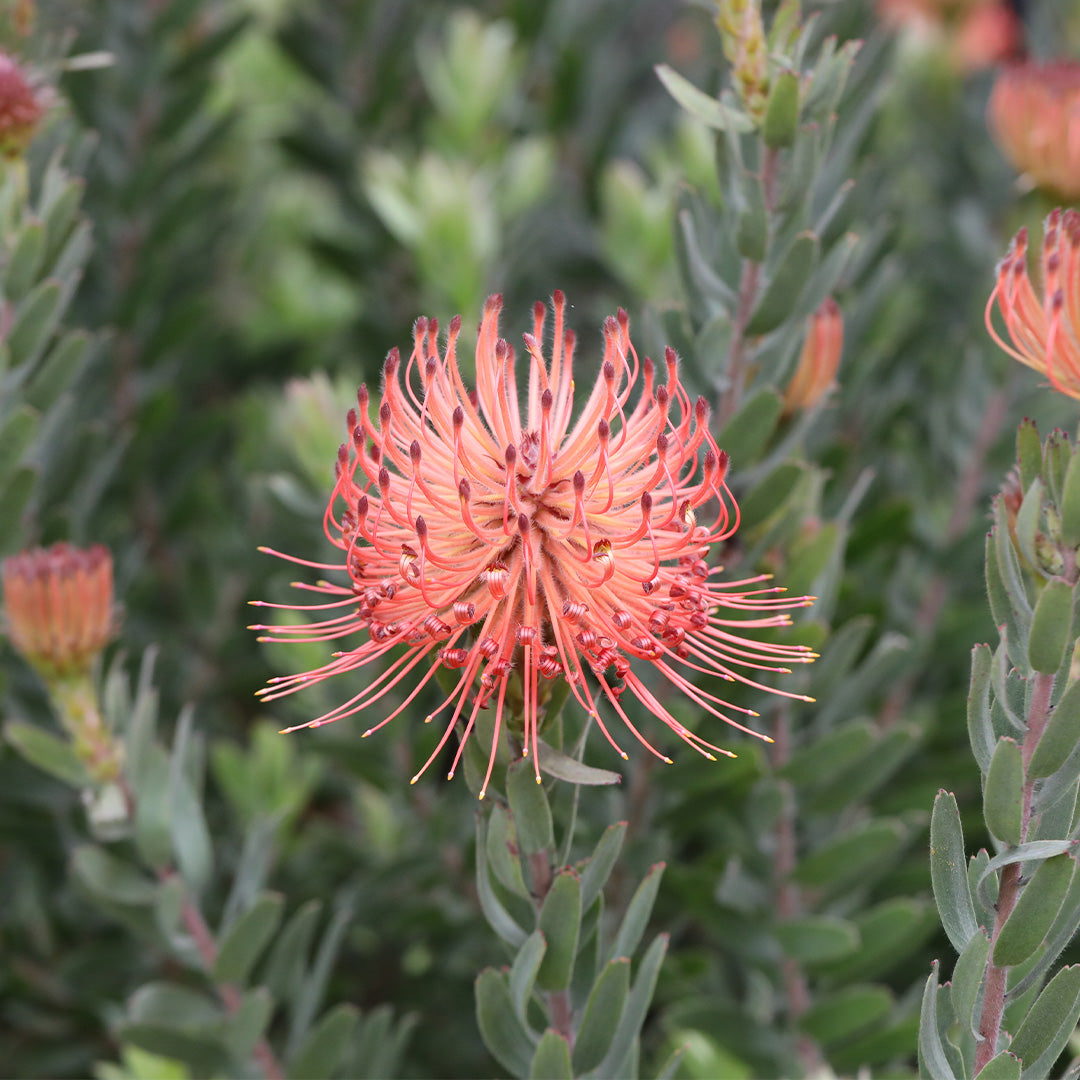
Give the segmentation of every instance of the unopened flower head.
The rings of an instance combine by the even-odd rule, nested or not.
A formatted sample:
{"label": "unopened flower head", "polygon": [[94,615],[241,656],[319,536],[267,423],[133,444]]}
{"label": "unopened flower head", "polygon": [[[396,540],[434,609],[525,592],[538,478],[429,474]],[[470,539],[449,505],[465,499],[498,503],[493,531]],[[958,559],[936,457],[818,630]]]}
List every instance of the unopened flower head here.
{"label": "unopened flower head", "polygon": [[92,663],[111,638],[115,628],[113,597],[112,559],[108,550],[100,544],[82,550],[62,542],[45,549],[36,549],[5,559],[2,570],[4,613],[7,634],[14,648],[47,679],[87,674]]}
{"label": "unopened flower head", "polygon": [[20,156],[25,150],[35,133],[43,112],[43,106],[19,64],[9,55],[0,50],[0,156],[12,158]]}
{"label": "unopened flower head", "polygon": [[1017,170],[1029,177],[1036,186],[1056,193],[1068,199],[1080,198],[1080,62],[1058,61],[1043,65],[1032,63],[1015,64],[1001,72],[996,81],[988,105],[989,125],[1003,152]]}
{"label": "unopened flower head", "polygon": [[[511,722],[539,776],[537,747],[547,680],[566,678],[573,695],[622,757],[628,757],[609,728],[613,715],[656,756],[668,761],[639,731],[621,702],[626,691],[704,757],[729,753],[686,729],[644,676],[649,668],[707,712],[745,732],[736,715],[758,715],[713,694],[703,675],[760,687],[757,675],[814,659],[806,647],[757,642],[744,634],[788,624],[788,611],[811,601],[782,598],[764,575],[723,583],[705,560],[711,548],[736,532],[739,514],[726,483],[727,457],[710,435],[706,401],[691,401],[679,380],[677,357],[669,348],[659,372],[648,357],[639,362],[624,311],[605,320],[603,357],[583,405],[575,417],[574,334],[565,327],[565,299],[556,291],[551,355],[543,354],[546,307],[536,304],[531,332],[524,335],[529,376],[519,387],[513,347],[497,335],[501,296],[487,300],[476,346],[476,390],[464,385],[457,358],[460,317],[453,318],[441,352],[436,321],[422,318],[414,326],[412,353],[403,365],[396,349],[386,359],[382,400],[375,410],[364,385],[347,420],[348,441],[339,448],[337,482],[324,518],[326,535],[343,553],[342,564],[305,564],[348,572],[350,584],[299,585],[327,599],[304,610],[321,612],[310,625],[257,626],[279,640],[334,640],[363,632],[366,639],[313,672],[274,679],[263,693],[270,699],[396,654],[387,667],[344,704],[298,727],[315,727],[367,709],[400,685],[405,698],[365,736],[408,709],[439,668],[456,671],[456,683],[430,717],[444,717],[441,738],[414,782],[442,751],[460,721],[464,727],[449,774],[453,775],[481,709],[493,706],[495,731],[484,788],[490,780],[500,729]],[[519,679],[523,703],[512,717],[507,688]]]}
{"label": "unopened flower head", "polygon": [[834,385],[843,347],[843,318],[838,304],[830,296],[807,321],[805,339],[797,366],[784,395],[783,406],[785,415],[814,408]]}
{"label": "unopened flower head", "polygon": [[[1055,389],[1071,397],[1080,399],[1080,212],[1055,209],[1046,220],[1041,261],[1041,297],[1032,285],[1027,268],[1027,232],[1023,229],[1014,237],[1007,254],[998,266],[996,283],[986,307],[986,325],[992,337],[1009,355],[1046,376]],[[996,303],[1011,343],[1002,339],[994,325],[993,314]]]}

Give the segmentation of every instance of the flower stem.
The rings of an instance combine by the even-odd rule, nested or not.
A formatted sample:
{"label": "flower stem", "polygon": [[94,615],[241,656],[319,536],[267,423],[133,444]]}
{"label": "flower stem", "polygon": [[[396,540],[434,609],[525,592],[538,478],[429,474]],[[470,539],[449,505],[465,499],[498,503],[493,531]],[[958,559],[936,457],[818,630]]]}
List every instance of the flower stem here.
{"label": "flower stem", "polygon": [[[737,306],[732,323],[732,336],[729,348],[726,371],[727,385],[719,401],[718,418],[721,423],[726,422],[738,409],[746,376],[747,358],[746,328],[757,300],[762,264],[746,257],[742,264]],[[763,154],[760,178],[764,205],[767,214],[773,210],[779,161],[779,149],[766,148]]]}
{"label": "flower stem", "polygon": [[[180,911],[184,924],[194,941],[207,974],[211,974],[217,960],[217,945],[201,911],[186,891]],[[252,1051],[266,1080],[284,1080],[285,1072],[265,1037],[260,1037]],[[216,989],[228,1015],[236,1014],[241,1004],[241,996],[238,988],[231,984],[219,984]],[[176,877],[174,870],[159,871],[159,878],[163,883]]]}
{"label": "flower stem", "polygon": [[[991,958],[987,966],[983,1004],[979,1025],[980,1042],[976,1050],[975,1075],[995,1056],[1004,1009],[1007,969],[994,964],[992,958],[993,948],[1004,925],[1014,908],[1019,897],[1021,884],[1019,863],[1012,863],[1002,870],[991,945]],[[1022,756],[1025,772],[1048,719],[1055,675],[1038,672],[1033,678],[1032,695],[1022,747]],[[1025,779],[1022,798],[1022,817],[1021,842],[1026,840],[1030,821],[1034,779]]]}

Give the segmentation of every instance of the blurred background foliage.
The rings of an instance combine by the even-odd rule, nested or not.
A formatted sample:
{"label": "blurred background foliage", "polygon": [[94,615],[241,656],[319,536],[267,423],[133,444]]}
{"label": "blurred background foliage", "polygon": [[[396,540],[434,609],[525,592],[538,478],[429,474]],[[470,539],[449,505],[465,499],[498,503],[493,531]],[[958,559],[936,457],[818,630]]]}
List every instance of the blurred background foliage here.
{"label": "blurred background foliage", "polygon": [[[13,251],[28,223],[45,222],[47,252],[30,283],[56,281],[57,302],[26,376],[51,352],[50,378],[28,383],[18,453],[0,463],[3,552],[63,538],[112,548],[123,609],[114,680],[155,647],[160,736],[174,746],[174,719],[193,706],[192,783],[215,843],[202,903],[213,926],[266,885],[283,896],[286,920],[308,910],[312,947],[329,940],[318,1000],[360,1009],[336,1064],[342,1075],[491,1076],[499,1071],[476,1035],[471,985],[479,968],[506,960],[477,917],[473,869],[474,801],[462,783],[407,783],[422,755],[411,719],[362,744],[353,721],[285,739],[274,732],[338,701],[331,687],[261,708],[251,694],[271,673],[318,666],[321,646],[260,647],[244,627],[247,598],[285,598],[289,569],[255,552],[259,543],[319,558],[322,511],[356,383],[378,384],[383,357],[420,315],[464,315],[466,340],[490,291],[504,293],[508,338],[527,328],[532,301],[565,289],[584,367],[597,350],[603,316],[625,306],[641,352],[677,345],[688,385],[721,406],[731,329],[712,278],[726,273],[739,177],[719,135],[677,105],[653,71],[662,62],[711,93],[727,64],[710,5],[659,0],[152,0],[9,0],[3,42],[54,89],[48,120],[28,154],[24,214],[6,213],[3,250]],[[631,756],[620,789],[585,789],[578,812],[582,854],[615,819],[630,822],[612,909],[657,859],[669,863],[653,920],[673,936],[641,1047],[646,1072],[682,1045],[681,1077],[789,1075],[819,1067],[911,1074],[920,995],[930,961],[946,948],[930,898],[925,836],[935,790],[956,790],[971,844],[979,846],[978,771],[967,750],[964,716],[970,645],[993,635],[981,574],[988,499],[1005,477],[1016,420],[1034,414],[1043,430],[1072,422],[1072,409],[990,346],[981,323],[995,263],[1016,226],[1042,217],[1044,197],[1020,191],[982,118],[993,70],[959,70],[945,36],[884,26],[866,0],[825,4],[811,39],[857,42],[845,93],[799,134],[823,154],[787,215],[819,238],[819,285],[842,306],[846,335],[837,389],[822,407],[783,418],[773,390],[789,380],[811,307],[756,340],[741,409],[721,428],[747,521],[723,558],[733,571],[757,567],[822,600],[791,633],[822,648],[822,661],[795,681],[819,703],[761,707],[777,753],[741,739],[736,762],[686,760],[664,771],[645,753]],[[0,1056],[13,1076],[198,1076],[197,1042],[154,1041],[155,985],[198,985],[152,929],[117,907],[74,854],[89,838],[80,795],[18,757],[9,741],[0,752]],[[1080,30],[1063,0],[1034,0],[1025,7],[1025,46],[1038,57],[1080,51]],[[42,688],[7,648],[0,669],[3,719],[51,723]],[[0,425],[15,415],[14,382],[0,381]],[[764,265],[773,275],[789,254],[774,234]],[[62,63],[98,51],[111,55],[105,66]]]}

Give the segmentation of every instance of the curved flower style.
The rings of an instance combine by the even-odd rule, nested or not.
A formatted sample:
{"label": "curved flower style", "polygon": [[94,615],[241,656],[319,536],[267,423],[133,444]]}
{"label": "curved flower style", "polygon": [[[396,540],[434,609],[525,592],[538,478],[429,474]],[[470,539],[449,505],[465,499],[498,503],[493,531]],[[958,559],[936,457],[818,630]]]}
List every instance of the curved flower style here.
{"label": "curved flower style", "polygon": [[783,398],[783,411],[788,417],[798,411],[814,409],[834,385],[842,353],[844,328],[842,312],[833,297],[828,297],[806,321],[806,332],[800,356]]}
{"label": "curved flower style", "polygon": [[99,543],[83,550],[62,542],[47,548],[23,552],[4,560],[2,570],[3,595],[6,630],[13,646],[28,662],[48,678],[86,674],[98,653],[107,645],[115,629],[111,553]]}
{"label": "curved flower style", "polygon": [[[387,669],[341,706],[298,727],[315,727],[366,709],[428,661],[402,703],[364,735],[370,735],[406,709],[440,668],[460,671],[455,687],[427,720],[452,708],[447,727],[414,783],[444,748],[467,709],[468,717],[450,772],[452,777],[481,708],[495,704],[495,732],[481,798],[490,778],[511,676],[521,676],[523,741],[539,780],[538,739],[543,698],[540,681],[564,677],[575,697],[624,759],[597,706],[600,697],[648,750],[669,763],[639,732],[619,701],[626,689],[684,741],[708,758],[729,753],[685,729],[646,683],[635,665],[645,662],[700,707],[745,732],[730,713],[758,714],[730,704],[694,682],[699,674],[760,686],[749,673],[814,659],[807,647],[754,642],[737,631],[789,624],[788,610],[812,601],[779,598],[764,575],[722,584],[703,557],[738,528],[738,511],[725,482],[727,458],[709,434],[707,402],[692,403],[679,381],[676,355],[668,348],[664,383],[648,358],[639,363],[624,310],[606,320],[599,377],[574,420],[573,333],[564,327],[565,297],[554,293],[554,346],[549,362],[542,353],[545,306],[536,304],[532,332],[523,336],[529,358],[528,397],[522,418],[513,347],[497,336],[501,297],[493,295],[485,305],[476,351],[477,391],[465,387],[456,357],[461,318],[451,320],[445,351],[438,353],[436,320],[418,319],[405,371],[395,348],[386,359],[382,399],[373,422],[365,385],[348,417],[349,441],[339,448],[336,485],[325,515],[325,534],[345,554],[342,566],[295,561],[318,568],[347,570],[351,584],[300,585],[331,598],[306,610],[345,610],[308,626],[257,626],[276,639],[333,640],[366,630],[367,639],[316,671],[273,679],[262,695],[271,699],[367,665],[404,645]],[[632,410],[628,399],[640,375],[643,392]],[[697,522],[698,510],[715,511],[710,525]],[[598,688],[594,701],[585,671],[592,671]]]}
{"label": "curved flower style", "polygon": [[[987,303],[985,318],[987,329],[997,344],[1014,358],[1047,376],[1055,390],[1080,400],[1080,212],[1055,209],[1046,220],[1041,261],[1043,297],[1039,299],[1027,273],[1027,232],[1022,228],[1014,238],[1007,254],[998,267],[996,284]],[[1008,345],[997,332],[991,319],[995,301],[1000,312],[1012,343]]]}
{"label": "curved flower style", "polygon": [[1070,200],[1080,197],[1080,62],[1057,61],[1049,64],[1024,63],[1011,65],[998,76],[989,101],[987,112],[990,127],[1005,155],[1017,170],[1029,176],[1038,187],[1048,189]]}

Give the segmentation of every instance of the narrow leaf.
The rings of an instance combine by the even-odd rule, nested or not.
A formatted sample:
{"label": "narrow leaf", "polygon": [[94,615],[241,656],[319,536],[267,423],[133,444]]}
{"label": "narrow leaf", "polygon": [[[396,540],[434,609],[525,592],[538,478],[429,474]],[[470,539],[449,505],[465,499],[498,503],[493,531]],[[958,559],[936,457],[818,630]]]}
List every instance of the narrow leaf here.
{"label": "narrow leaf", "polygon": [[626,957],[610,961],[597,980],[589,996],[579,1028],[573,1052],[573,1062],[576,1072],[580,1074],[588,1072],[600,1064],[609,1050],[623,1010],[630,987],[630,961]]}
{"label": "narrow leaf", "polygon": [[1073,589],[1065,581],[1054,579],[1047,583],[1038,598],[1032,619],[1028,647],[1029,662],[1036,671],[1053,675],[1060,668],[1070,637],[1072,623]]}
{"label": "narrow leaf", "polygon": [[993,835],[1006,844],[1015,846],[1021,842],[1022,828],[1024,775],[1021,746],[1011,737],[1003,737],[998,742],[986,778],[984,790],[984,815],[987,827]]}
{"label": "narrow leaf", "polygon": [[1063,766],[1080,741],[1080,679],[1070,684],[1053,710],[1031,757],[1027,772],[1029,779],[1048,777]]}
{"label": "narrow leaf", "polygon": [[939,1032],[938,1015],[938,960],[932,963],[932,971],[927,980],[923,996],[920,1016],[918,1045],[919,1075],[930,1080],[956,1080],[954,1071],[946,1055]]}
{"label": "narrow leaf", "polygon": [[313,1028],[297,1052],[288,1063],[287,1074],[288,1080],[308,1080],[313,1077],[329,1077],[339,1064],[357,1027],[361,1014],[353,1004],[341,1003],[330,1010]]}
{"label": "narrow leaf", "polygon": [[1060,909],[1073,876],[1076,861],[1067,853],[1048,858],[1038,869],[1024,888],[1016,905],[998,934],[993,949],[994,964],[1003,967],[1011,967],[1022,963],[1029,958],[1044,941]]}
{"label": "narrow leaf", "polygon": [[539,968],[547,949],[547,945],[542,931],[538,929],[528,936],[514,960],[509,973],[509,986],[515,1010],[522,1021],[526,1023],[526,1008],[532,994]]}
{"label": "narrow leaf", "polygon": [[1060,970],[1043,990],[1014,1036],[1008,1050],[1024,1063],[1023,1076],[1035,1078],[1047,1076],[1058,1056],[1064,1048],[1080,1017],[1080,965],[1073,965]]}
{"label": "narrow leaf", "polygon": [[967,863],[958,808],[954,794],[941,790],[935,798],[930,830],[930,853],[932,888],[944,929],[956,951],[960,953],[978,930],[967,877]]}
{"label": "narrow leaf", "polygon": [[591,786],[611,785],[621,783],[623,777],[617,772],[588,766],[540,741],[538,745],[539,758],[542,773],[572,784]]}
{"label": "narrow leaf", "polygon": [[476,978],[475,993],[478,1024],[483,1041],[496,1060],[513,1075],[520,1078],[528,1076],[534,1047],[538,1041],[520,1019],[514,1007],[506,976],[492,968],[487,968]]}
{"label": "narrow leaf", "polygon": [[543,903],[538,922],[548,945],[537,975],[537,983],[543,990],[554,991],[564,990],[569,986],[573,971],[581,926],[581,888],[579,876],[572,871],[565,870],[557,874]]}
{"label": "narrow leaf", "polygon": [[268,943],[276,932],[281,922],[284,899],[280,893],[263,892],[255,902],[229,929],[222,937],[214,970],[214,977],[218,982],[243,984]]}
{"label": "narrow leaf", "polygon": [[666,864],[658,863],[651,868],[631,899],[616,937],[609,959],[632,956],[640,942],[654,905]]}
{"label": "narrow leaf", "polygon": [[596,848],[581,872],[582,908],[587,911],[606,885],[622,847],[628,823],[623,821],[609,826],[603,834]]}
{"label": "narrow leaf", "polygon": [[519,845],[524,854],[535,854],[553,847],[553,827],[550,806],[542,785],[537,783],[532,761],[522,758],[508,766],[506,787]]}
{"label": "narrow leaf", "polygon": [[684,110],[707,126],[717,130],[730,130],[736,132],[747,132],[753,129],[753,122],[749,117],[703,92],[666,64],[658,64],[653,69],[669,93]]}

